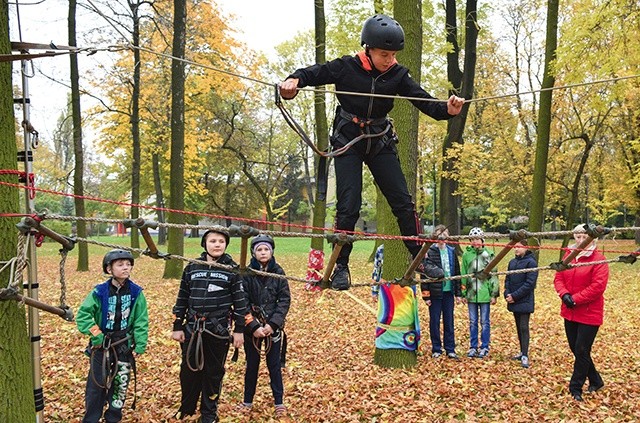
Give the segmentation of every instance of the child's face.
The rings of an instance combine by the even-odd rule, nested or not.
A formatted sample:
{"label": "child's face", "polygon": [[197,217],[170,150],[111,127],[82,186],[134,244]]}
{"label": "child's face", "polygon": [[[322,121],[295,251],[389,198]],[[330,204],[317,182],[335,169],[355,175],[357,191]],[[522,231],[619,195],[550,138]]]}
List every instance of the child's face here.
{"label": "child's face", "polygon": [[214,258],[219,258],[225,252],[226,248],[226,238],[221,234],[212,232],[207,235],[205,246],[206,250],[209,255]]}
{"label": "child's face", "polygon": [[272,256],[272,250],[265,245],[260,245],[255,249],[254,253],[256,258],[259,262],[264,264],[270,260]]}
{"label": "child's face", "polygon": [[108,273],[112,275],[112,277],[118,280],[124,280],[130,277],[130,273],[133,267],[132,262],[128,259],[117,259],[111,262],[107,269]]}
{"label": "child's face", "polygon": [[573,235],[574,239],[578,245],[582,243],[588,236],[586,233],[574,233]]}
{"label": "child's face", "polygon": [[470,241],[472,247],[477,248],[481,248],[483,244],[482,239],[480,238],[471,238]]}
{"label": "child's face", "polygon": [[520,243],[516,243],[514,246],[514,248],[516,256],[523,256],[526,252],[528,248]]}
{"label": "child's face", "polygon": [[369,53],[372,62],[374,66],[378,71],[382,72],[386,72],[396,61],[396,56],[397,52],[389,50],[384,50],[377,48],[370,48]]}

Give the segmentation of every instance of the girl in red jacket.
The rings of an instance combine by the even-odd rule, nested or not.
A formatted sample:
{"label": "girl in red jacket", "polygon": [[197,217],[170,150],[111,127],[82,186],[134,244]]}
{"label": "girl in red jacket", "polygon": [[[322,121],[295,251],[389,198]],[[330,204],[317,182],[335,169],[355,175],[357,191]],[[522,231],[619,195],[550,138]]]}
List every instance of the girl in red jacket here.
{"label": "girl in red jacket", "polygon": [[[600,326],[603,322],[604,306],[604,292],[607,285],[609,273],[608,263],[571,268],[567,270],[557,272],[554,281],[555,289],[562,300],[561,315],[564,319],[565,331],[570,348],[575,358],[573,373],[569,385],[569,390],[575,401],[582,401],[582,388],[587,378],[589,381],[588,392],[595,392],[603,387],[604,383],[591,358],[591,349]],[[596,250],[596,240],[582,250],[570,264],[574,265],[605,260],[604,255]],[[565,257],[583,241],[587,236],[584,225],[579,225],[574,228],[574,237],[576,244],[570,246]]]}

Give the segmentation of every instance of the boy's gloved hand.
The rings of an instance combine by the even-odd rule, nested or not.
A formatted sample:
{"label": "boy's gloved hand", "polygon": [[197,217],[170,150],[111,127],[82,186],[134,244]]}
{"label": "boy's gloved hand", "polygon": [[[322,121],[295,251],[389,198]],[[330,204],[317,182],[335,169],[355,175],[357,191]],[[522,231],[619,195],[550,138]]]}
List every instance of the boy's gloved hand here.
{"label": "boy's gloved hand", "polygon": [[574,308],[576,304],[571,295],[572,294],[567,293],[562,296],[562,300],[565,305],[569,308]]}

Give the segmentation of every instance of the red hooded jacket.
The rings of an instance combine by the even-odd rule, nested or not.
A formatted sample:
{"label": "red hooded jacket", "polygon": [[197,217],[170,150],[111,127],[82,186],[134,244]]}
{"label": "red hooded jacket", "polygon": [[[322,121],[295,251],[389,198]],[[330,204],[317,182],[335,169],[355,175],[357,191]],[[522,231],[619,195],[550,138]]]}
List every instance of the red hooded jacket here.
{"label": "red hooded jacket", "polygon": [[[562,302],[560,315],[567,320],[590,325],[599,326],[603,324],[604,306],[604,292],[608,283],[609,267],[607,263],[601,264],[571,268],[567,270],[557,272],[554,281],[554,287],[560,298],[567,293],[571,294],[576,304],[574,308],[569,308]],[[605,256],[595,248],[590,255],[584,255],[573,260],[571,264],[592,262],[606,260]],[[571,252],[567,251],[565,257]]]}

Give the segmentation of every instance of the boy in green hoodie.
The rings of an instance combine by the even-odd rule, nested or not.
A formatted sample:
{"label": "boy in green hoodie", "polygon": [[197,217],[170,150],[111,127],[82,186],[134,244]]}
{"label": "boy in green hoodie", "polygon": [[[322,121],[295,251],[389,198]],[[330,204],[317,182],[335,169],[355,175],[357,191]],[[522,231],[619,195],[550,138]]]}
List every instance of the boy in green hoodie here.
{"label": "boy in green hoodie", "polygon": [[[129,382],[135,375],[135,356],[145,352],[148,338],[148,317],[147,304],[142,288],[129,279],[134,263],[134,257],[130,251],[115,249],[107,253],[103,258],[102,269],[104,273],[110,275],[109,279],[95,287],[88,295],[78,310],[76,317],[77,328],[83,334],[90,336],[90,346],[87,350],[90,360],[90,368],[85,391],[85,413],[82,423],[97,423],[103,417],[106,422],[119,422],[122,418],[122,411]],[[106,404],[108,409],[102,413]]]}
{"label": "boy in green hoodie", "polygon": [[[484,280],[474,277],[467,277],[462,280],[462,289],[463,301],[468,303],[470,339],[470,348],[466,357],[484,358],[489,354],[490,335],[490,305],[495,304],[499,295],[499,282],[497,276],[492,275]],[[494,254],[484,247],[484,232],[479,227],[475,227],[470,230],[469,235],[471,244],[462,255],[461,274],[478,274],[493,260]],[[481,327],[480,345],[478,345],[478,321],[480,321]]]}

